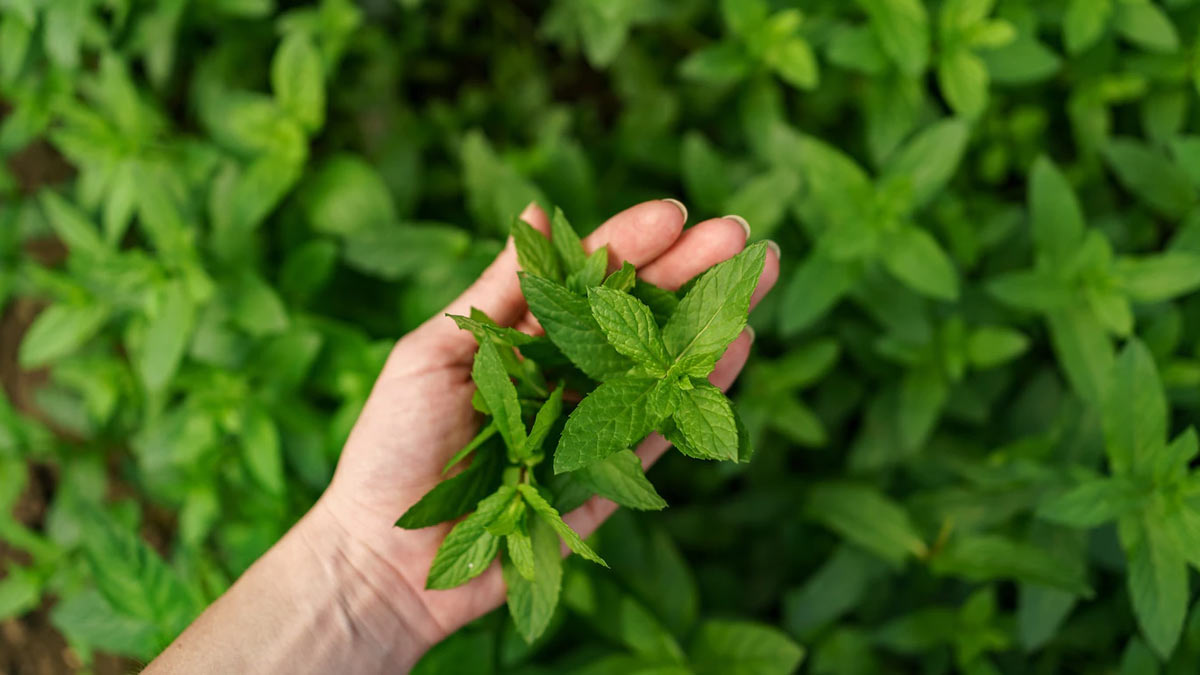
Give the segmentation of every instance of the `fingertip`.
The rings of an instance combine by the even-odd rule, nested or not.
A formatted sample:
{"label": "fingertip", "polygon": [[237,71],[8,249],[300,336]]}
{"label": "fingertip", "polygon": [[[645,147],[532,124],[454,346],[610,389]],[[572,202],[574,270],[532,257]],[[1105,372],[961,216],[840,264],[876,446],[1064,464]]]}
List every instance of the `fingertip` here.
{"label": "fingertip", "polygon": [[631,213],[633,228],[650,236],[658,245],[659,252],[665,249],[679,237],[683,230],[687,216],[687,210],[676,200],[658,200],[641,203],[623,213]]}
{"label": "fingertip", "polygon": [[683,230],[685,214],[676,204],[662,200],[654,200],[635,205],[612,217],[583,241],[589,253],[607,244],[612,260],[628,261],[636,266],[641,266],[655,259],[678,239]]}
{"label": "fingertip", "polygon": [[660,200],[671,204],[678,208],[682,215],[683,222],[686,223],[688,216],[688,209],[681,201],[673,198],[665,198]]}
{"label": "fingertip", "polygon": [[777,282],[780,272],[780,248],[774,241],[767,240],[768,253],[765,258],[763,270],[757,285],[751,297],[750,306],[751,310],[767,295]]}
{"label": "fingertip", "polygon": [[549,218],[543,209],[538,205],[536,201],[531,201],[522,211],[519,216],[520,219],[544,234],[548,234],[550,230],[550,223]]}
{"label": "fingertip", "polygon": [[732,221],[738,224],[744,230],[744,240],[748,240],[751,234],[751,227],[746,219],[738,215],[732,214],[724,216],[723,219]]}
{"label": "fingertip", "polygon": [[782,254],[781,249],[778,243],[773,240],[766,240],[766,244],[770,251],[774,253],[775,258],[777,263],[781,258]]}
{"label": "fingertip", "polygon": [[647,281],[668,289],[674,289],[711,267],[734,256],[745,247],[747,233],[740,220],[728,216],[703,221],[684,231],[672,247],[650,264],[640,270],[640,276]]}

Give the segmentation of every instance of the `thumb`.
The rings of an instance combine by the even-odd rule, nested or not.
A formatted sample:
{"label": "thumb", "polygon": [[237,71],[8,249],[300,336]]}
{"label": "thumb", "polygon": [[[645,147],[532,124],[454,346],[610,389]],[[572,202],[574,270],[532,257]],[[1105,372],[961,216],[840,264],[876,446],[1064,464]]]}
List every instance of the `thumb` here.
{"label": "thumb", "polygon": [[[424,328],[429,338],[443,342],[444,347],[456,352],[460,351],[471,352],[475,349],[474,339],[468,332],[462,331],[444,314],[467,315],[472,307],[478,308],[499,324],[510,327],[523,317],[527,308],[517,276],[519,268],[514,241],[510,234],[502,251],[473,284],[436,316],[431,318]],[[519,217],[544,235],[549,236],[550,226],[546,213],[532,201],[522,212]]]}

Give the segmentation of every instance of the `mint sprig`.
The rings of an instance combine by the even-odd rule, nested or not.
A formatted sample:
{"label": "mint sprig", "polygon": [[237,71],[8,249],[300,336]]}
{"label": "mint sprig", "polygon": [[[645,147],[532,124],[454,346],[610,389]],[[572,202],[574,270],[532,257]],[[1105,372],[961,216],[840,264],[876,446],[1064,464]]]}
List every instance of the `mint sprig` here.
{"label": "mint sprig", "polygon": [[[600,495],[633,509],[658,510],[667,505],[646,477],[634,447],[653,430],[661,432],[685,455],[699,459],[745,461],[749,455],[749,436],[728,398],[707,380],[723,352],[745,327],[751,296],[764,265],[766,248],[761,242],[705,272],[677,294],[637,279],[634,267],[626,262],[610,274],[607,248],[588,253],[562,212],[555,210],[549,239],[519,219],[511,227],[521,271],[520,283],[530,309],[547,334],[541,339],[498,325],[480,311],[452,318],[480,342],[470,375],[478,388],[472,403],[489,417],[476,437],[449,461],[447,470],[470,458],[469,467],[435,487],[396,523],[407,529],[426,527],[471,513],[451,529],[434,558],[426,584],[429,589],[455,588],[482,573],[500,553],[510,612],[521,635],[531,642],[544,632],[558,602],[563,573],[558,540],[583,558],[607,567],[605,562],[563,519],[549,480],[557,475],[571,484],[573,494],[562,502],[571,507],[580,490]],[[543,461],[552,448],[552,462]]]}

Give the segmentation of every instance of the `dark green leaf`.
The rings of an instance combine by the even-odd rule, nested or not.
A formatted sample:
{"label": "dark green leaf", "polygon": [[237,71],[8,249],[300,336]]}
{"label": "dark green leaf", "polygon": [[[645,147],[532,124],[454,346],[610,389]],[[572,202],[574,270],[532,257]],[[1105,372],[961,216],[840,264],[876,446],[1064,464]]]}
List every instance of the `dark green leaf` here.
{"label": "dark green leaf", "polygon": [[569,549],[584,558],[607,568],[607,563],[589,547],[573,529],[563,521],[561,516],[553,506],[543,498],[537,489],[527,484],[520,484],[517,489],[525,500],[542,521],[548,524],[551,528],[566,544]]}
{"label": "dark green leaf", "polygon": [[640,458],[630,450],[621,450],[602,461],[587,466],[579,470],[576,475],[582,483],[597,494],[626,507],[641,510],[660,510],[668,506],[644,474]]}
{"label": "dark green leaf", "polygon": [[546,630],[557,606],[561,587],[562,563],[558,538],[548,524],[532,518],[529,525],[534,575],[528,579],[518,573],[511,561],[506,557],[502,559],[502,571],[506,586],[509,612],[518,631],[526,642],[533,642]]}
{"label": "dark green leaf", "polygon": [[898,566],[910,555],[925,556],[927,548],[904,509],[884,495],[869,487],[842,483],[826,483],[810,489],[805,510],[808,517],[824,525],[849,541]]}
{"label": "dark green leaf", "polygon": [[502,455],[497,448],[490,448],[479,454],[468,468],[461,473],[436,485],[398,519],[395,526],[407,529],[419,529],[457,518],[467,513],[483,499],[495,491],[498,486],[502,465],[501,461]]}
{"label": "dark green leaf", "polygon": [[697,673],[729,675],[787,675],[794,672],[801,662],[804,651],[782,632],[772,627],[757,623],[710,620],[700,626],[689,648],[689,656]]}
{"label": "dark green leaf", "polygon": [[614,453],[632,447],[648,434],[672,411],[670,390],[674,389],[674,385],[650,378],[624,377],[606,381],[586,396],[569,416],[556,450],[554,460],[555,473],[573,471],[603,460]]}
{"label": "dark green leaf", "polygon": [[519,457],[527,456],[527,435],[516,390],[502,362],[496,346],[489,339],[480,343],[472,368],[471,376],[495,421],[496,425],[508,448]]}
{"label": "dark green leaf", "polygon": [[559,257],[549,239],[520,218],[515,218],[512,223],[510,233],[514,240],[516,247],[519,264],[526,273],[558,282],[563,280],[562,269],[559,262]]}
{"label": "dark green leaf", "polygon": [[487,525],[502,512],[512,500],[515,492],[513,487],[504,486],[480,502],[476,510],[452,529],[440,546],[431,564],[426,583],[427,589],[446,589],[458,586],[483,573],[491,563],[499,550],[500,539],[487,531]]}

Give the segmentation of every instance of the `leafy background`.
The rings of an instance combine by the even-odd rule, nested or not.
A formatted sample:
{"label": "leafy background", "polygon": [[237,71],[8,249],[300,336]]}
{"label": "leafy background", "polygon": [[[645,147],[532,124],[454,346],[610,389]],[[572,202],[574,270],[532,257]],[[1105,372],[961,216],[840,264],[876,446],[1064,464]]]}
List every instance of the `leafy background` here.
{"label": "leafy background", "polygon": [[1193,0],[794,0],[611,0],[277,3],[267,0],[0,0],[0,349],[5,399],[0,411],[1,669],[93,668],[107,673],[153,656],[315,500],[392,341],[447,303],[499,249],[510,218],[532,199],[560,206],[582,230],[640,199],[681,196],[698,219],[736,212],[783,248],[782,284],[755,314],[756,354],[734,395],[759,447],[751,465],[719,466],[668,456],[650,475],[672,506],[662,514],[620,514],[595,537],[613,572],[568,568],[562,609],[544,640],[525,646],[499,611],[431,651],[420,672],[789,673],[804,646],[808,673],[1192,673],[1200,669],[1200,614],[1188,590],[1200,556],[1200,478],[1193,474],[1200,381],[1200,134],[1199,8]]}

